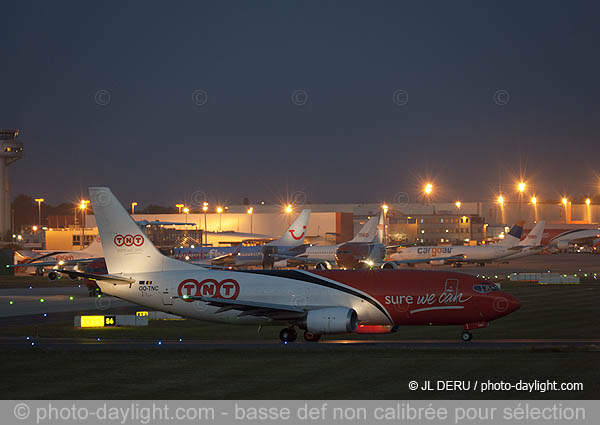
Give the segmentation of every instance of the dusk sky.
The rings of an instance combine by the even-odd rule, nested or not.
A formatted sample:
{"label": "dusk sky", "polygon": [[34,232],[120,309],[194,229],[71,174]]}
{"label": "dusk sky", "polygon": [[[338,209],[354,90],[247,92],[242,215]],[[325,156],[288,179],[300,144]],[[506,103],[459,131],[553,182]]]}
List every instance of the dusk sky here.
{"label": "dusk sky", "polygon": [[312,202],[375,202],[393,199],[399,191],[414,195],[421,179],[434,178],[438,200],[487,200],[500,189],[510,193],[512,178],[522,172],[538,195],[557,198],[561,193],[597,195],[600,170],[599,116],[600,2],[383,2],[290,2],[200,2],[5,2],[0,33],[3,53],[0,128],[20,128],[26,157],[11,167],[12,193],[44,197],[51,204],[78,199],[89,185],[109,185],[123,202],[173,204],[205,191],[210,202],[240,203],[242,198],[272,201],[299,190]]}

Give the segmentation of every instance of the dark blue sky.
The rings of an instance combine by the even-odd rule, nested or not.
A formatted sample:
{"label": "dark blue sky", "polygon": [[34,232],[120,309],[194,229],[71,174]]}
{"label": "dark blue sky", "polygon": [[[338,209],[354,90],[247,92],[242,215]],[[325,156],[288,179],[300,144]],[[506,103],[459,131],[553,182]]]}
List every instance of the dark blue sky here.
{"label": "dark blue sky", "polygon": [[[439,199],[489,199],[501,183],[508,185],[522,169],[539,195],[554,196],[562,192],[597,194],[599,166],[599,9],[598,2],[346,2],[43,2],[22,2],[3,6],[0,127],[21,129],[27,157],[12,167],[13,195],[21,192],[44,197],[51,203],[77,198],[88,185],[109,185],[125,202],[170,204],[190,197],[194,191],[205,191],[210,199],[237,204],[245,196],[253,200],[270,200],[301,189],[312,202],[392,200],[397,192],[414,193],[421,177],[435,176]],[[295,99],[306,104],[295,106],[291,94],[298,89],[306,92]]]}

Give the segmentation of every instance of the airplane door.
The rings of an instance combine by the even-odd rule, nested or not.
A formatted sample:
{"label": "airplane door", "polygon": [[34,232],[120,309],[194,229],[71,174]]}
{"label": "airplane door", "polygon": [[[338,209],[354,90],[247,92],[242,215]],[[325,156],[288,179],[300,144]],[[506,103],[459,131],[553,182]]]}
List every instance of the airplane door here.
{"label": "airplane door", "polygon": [[165,283],[164,285],[161,285],[161,295],[162,301],[164,306],[169,306],[173,304],[173,301],[172,296],[174,296],[173,289],[173,285],[169,283]]}

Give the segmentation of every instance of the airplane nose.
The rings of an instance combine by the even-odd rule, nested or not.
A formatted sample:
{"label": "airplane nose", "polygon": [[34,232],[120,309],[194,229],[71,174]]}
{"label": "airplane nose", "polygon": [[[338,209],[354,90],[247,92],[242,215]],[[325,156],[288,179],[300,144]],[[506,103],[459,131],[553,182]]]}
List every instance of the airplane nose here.
{"label": "airplane nose", "polygon": [[520,300],[517,298],[511,295],[508,298],[508,302],[509,306],[508,311],[509,309],[509,313],[511,313],[519,309],[521,305]]}
{"label": "airplane nose", "polygon": [[520,308],[520,301],[515,297],[506,293],[500,292],[494,297],[492,305],[494,311],[502,316],[512,313]]}

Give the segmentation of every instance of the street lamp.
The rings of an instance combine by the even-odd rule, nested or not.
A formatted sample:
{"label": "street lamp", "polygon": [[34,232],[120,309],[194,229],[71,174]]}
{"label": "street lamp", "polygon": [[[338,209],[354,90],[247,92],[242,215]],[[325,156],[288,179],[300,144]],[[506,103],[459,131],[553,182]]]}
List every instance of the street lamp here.
{"label": "street lamp", "polygon": [[221,233],[222,229],[222,214],[224,210],[223,209],[220,205],[219,207],[217,207],[216,211],[219,215],[219,230]]}
{"label": "street lamp", "polygon": [[499,195],[497,199],[497,203],[502,207],[504,203],[504,199],[502,195]]}
{"label": "street lamp", "polygon": [[517,187],[518,191],[522,194],[525,191],[526,185],[524,182],[519,182]]}
{"label": "street lamp", "polygon": [[431,194],[433,187],[434,186],[430,183],[427,183],[424,188],[424,191],[427,196],[429,196]]}
{"label": "street lamp", "polygon": [[81,200],[79,207],[81,211],[82,216],[81,229],[81,239],[80,244],[81,250],[83,250],[85,246],[84,247],[85,232],[84,234],[85,223],[87,215],[87,204],[91,202],[88,200]]}
{"label": "street lamp", "polygon": [[585,202],[586,204],[586,210],[588,218],[588,223],[592,223],[591,211],[590,206],[591,202],[590,198],[586,198]]}
{"label": "street lamp", "polygon": [[177,209],[178,207],[178,214],[181,214],[182,210],[183,207],[184,209],[184,204],[177,204],[175,205]]}
{"label": "street lamp", "polygon": [[41,203],[45,202],[44,201],[44,198],[37,198],[33,200],[38,204],[38,225],[41,226]]}
{"label": "street lamp", "polygon": [[460,210],[462,203],[461,205],[461,201],[456,201],[455,206],[456,204],[457,209]]}
{"label": "street lamp", "polygon": [[131,205],[131,212],[132,210],[131,214],[134,215],[134,210],[136,205],[137,207],[138,203],[136,202],[132,202]]}
{"label": "street lamp", "polygon": [[537,222],[538,220],[537,204],[537,200],[536,196],[532,196],[531,201],[532,207],[533,205],[535,221]]}
{"label": "street lamp", "polygon": [[205,241],[205,245],[207,245],[207,233],[206,235],[207,229],[207,216],[208,206],[208,202],[203,202],[203,206],[202,209],[204,213],[204,225]]}
{"label": "street lamp", "polygon": [[383,242],[386,246],[387,244],[387,213],[389,209],[389,207],[387,204],[383,204],[382,207],[383,212],[384,216],[383,229]]}
{"label": "street lamp", "polygon": [[291,214],[293,210],[293,208],[291,204],[287,204],[284,209],[284,210],[288,217],[288,226],[290,226],[291,220]]}
{"label": "street lamp", "polygon": [[250,234],[252,234],[253,230],[253,224],[252,219],[253,211],[253,207],[249,207],[251,208],[248,208],[247,213],[250,217]]}
{"label": "street lamp", "polygon": [[567,223],[569,222],[568,217],[568,201],[567,197],[563,197],[561,201],[564,207],[565,213],[565,223]]}

